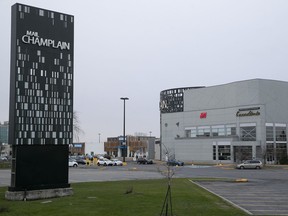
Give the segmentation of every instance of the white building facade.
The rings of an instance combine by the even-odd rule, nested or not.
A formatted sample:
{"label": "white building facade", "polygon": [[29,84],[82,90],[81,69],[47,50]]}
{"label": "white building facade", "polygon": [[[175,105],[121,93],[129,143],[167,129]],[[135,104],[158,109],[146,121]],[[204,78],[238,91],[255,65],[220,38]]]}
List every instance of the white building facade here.
{"label": "white building facade", "polygon": [[287,158],[287,142],[288,106],[288,82],[259,79],[241,81],[217,86],[168,89],[161,92],[160,97],[161,139],[161,158],[165,159],[165,151],[169,151],[177,159],[185,161],[215,163],[225,163],[238,162],[243,160],[257,158],[269,163],[283,163]]}

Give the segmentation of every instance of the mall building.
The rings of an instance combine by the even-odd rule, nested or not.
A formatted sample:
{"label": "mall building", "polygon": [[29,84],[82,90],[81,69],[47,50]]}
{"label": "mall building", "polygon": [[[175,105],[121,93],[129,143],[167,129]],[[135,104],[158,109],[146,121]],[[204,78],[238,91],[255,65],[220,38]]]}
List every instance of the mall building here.
{"label": "mall building", "polygon": [[287,160],[287,139],[288,109],[288,82],[272,80],[258,79],[254,79],[207,87],[197,87],[177,88],[165,90],[160,93],[161,149],[161,158],[164,160],[166,156],[189,162],[222,163],[229,163],[238,162],[243,160],[256,158],[269,163],[280,163]]}

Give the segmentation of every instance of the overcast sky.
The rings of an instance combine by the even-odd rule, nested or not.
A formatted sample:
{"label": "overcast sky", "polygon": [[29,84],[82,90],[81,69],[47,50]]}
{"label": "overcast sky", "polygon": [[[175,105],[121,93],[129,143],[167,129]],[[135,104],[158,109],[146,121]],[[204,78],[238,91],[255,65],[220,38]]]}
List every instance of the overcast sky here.
{"label": "overcast sky", "polygon": [[[9,113],[10,45],[11,19],[11,6],[16,2],[46,9],[74,15],[75,20],[74,59],[74,109],[78,114],[80,125],[84,132],[80,140],[88,144],[87,152],[93,151],[101,153],[103,149],[103,143],[107,137],[113,137],[121,135],[123,131],[123,102],[119,97],[130,97],[126,103],[126,134],[132,135],[140,133],[159,137],[160,133],[160,121],[159,104],[160,92],[169,88],[218,85],[236,81],[258,78],[288,81],[288,0],[140,0],[51,0],[47,1],[31,0],[0,0],[0,20],[1,24],[0,43],[0,122],[7,121]],[[99,132],[101,144],[99,145]]]}

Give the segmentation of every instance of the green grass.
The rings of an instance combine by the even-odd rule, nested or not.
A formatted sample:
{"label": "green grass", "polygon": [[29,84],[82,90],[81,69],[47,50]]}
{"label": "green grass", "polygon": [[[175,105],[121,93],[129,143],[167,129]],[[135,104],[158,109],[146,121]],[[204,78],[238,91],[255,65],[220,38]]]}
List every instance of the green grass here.
{"label": "green grass", "polygon": [[[9,201],[5,200],[4,195],[7,188],[0,188],[0,216],[47,216],[71,216],[78,215],[93,216],[97,215],[124,216],[159,216],[162,208],[167,188],[167,181],[163,180],[148,180],[126,181],[104,182],[82,183],[72,184],[74,192],[73,196],[45,200],[27,201]],[[192,215],[197,216],[243,216],[247,214],[233,207],[229,204],[193,184],[187,179],[173,179],[171,189],[172,199],[173,215],[182,216],[188,216]]]}
{"label": "green grass", "polygon": [[11,168],[11,163],[9,162],[0,162],[0,169],[7,169]]}

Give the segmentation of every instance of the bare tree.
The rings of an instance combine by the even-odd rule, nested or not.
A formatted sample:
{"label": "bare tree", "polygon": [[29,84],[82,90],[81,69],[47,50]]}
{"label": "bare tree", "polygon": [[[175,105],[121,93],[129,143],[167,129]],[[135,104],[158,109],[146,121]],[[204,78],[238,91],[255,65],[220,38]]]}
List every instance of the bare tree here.
{"label": "bare tree", "polygon": [[168,149],[162,142],[162,146],[166,149],[163,149],[163,154],[165,154],[166,159],[166,163],[163,163],[161,167],[159,165],[158,170],[167,180],[167,189],[160,216],[164,215],[166,216],[170,215],[172,216],[173,215],[172,204],[172,199],[171,188],[172,178],[175,174],[175,167],[171,166],[168,165],[167,161],[175,158],[175,154],[173,150],[172,152],[172,149]]}
{"label": "bare tree", "polygon": [[80,135],[83,134],[84,134],[84,133],[80,126],[80,122],[79,120],[78,113],[75,111],[73,111],[73,134],[74,138],[78,143]]}
{"label": "bare tree", "polygon": [[[0,154],[2,153],[2,150],[4,149],[2,141],[0,141]],[[1,156],[1,155],[0,156]]]}
{"label": "bare tree", "polygon": [[268,156],[267,147],[266,146],[262,146],[261,149],[263,151],[261,151],[264,167],[266,165],[267,161],[267,154]]}
{"label": "bare tree", "polygon": [[166,216],[171,215],[171,216],[173,215],[172,202],[171,185],[172,177],[174,176],[175,172],[175,171],[171,166],[167,165],[166,164],[167,169],[167,173],[162,173],[167,179],[168,180],[167,185],[167,189],[164,201],[162,206],[162,210],[161,211],[160,216],[164,215]]}

